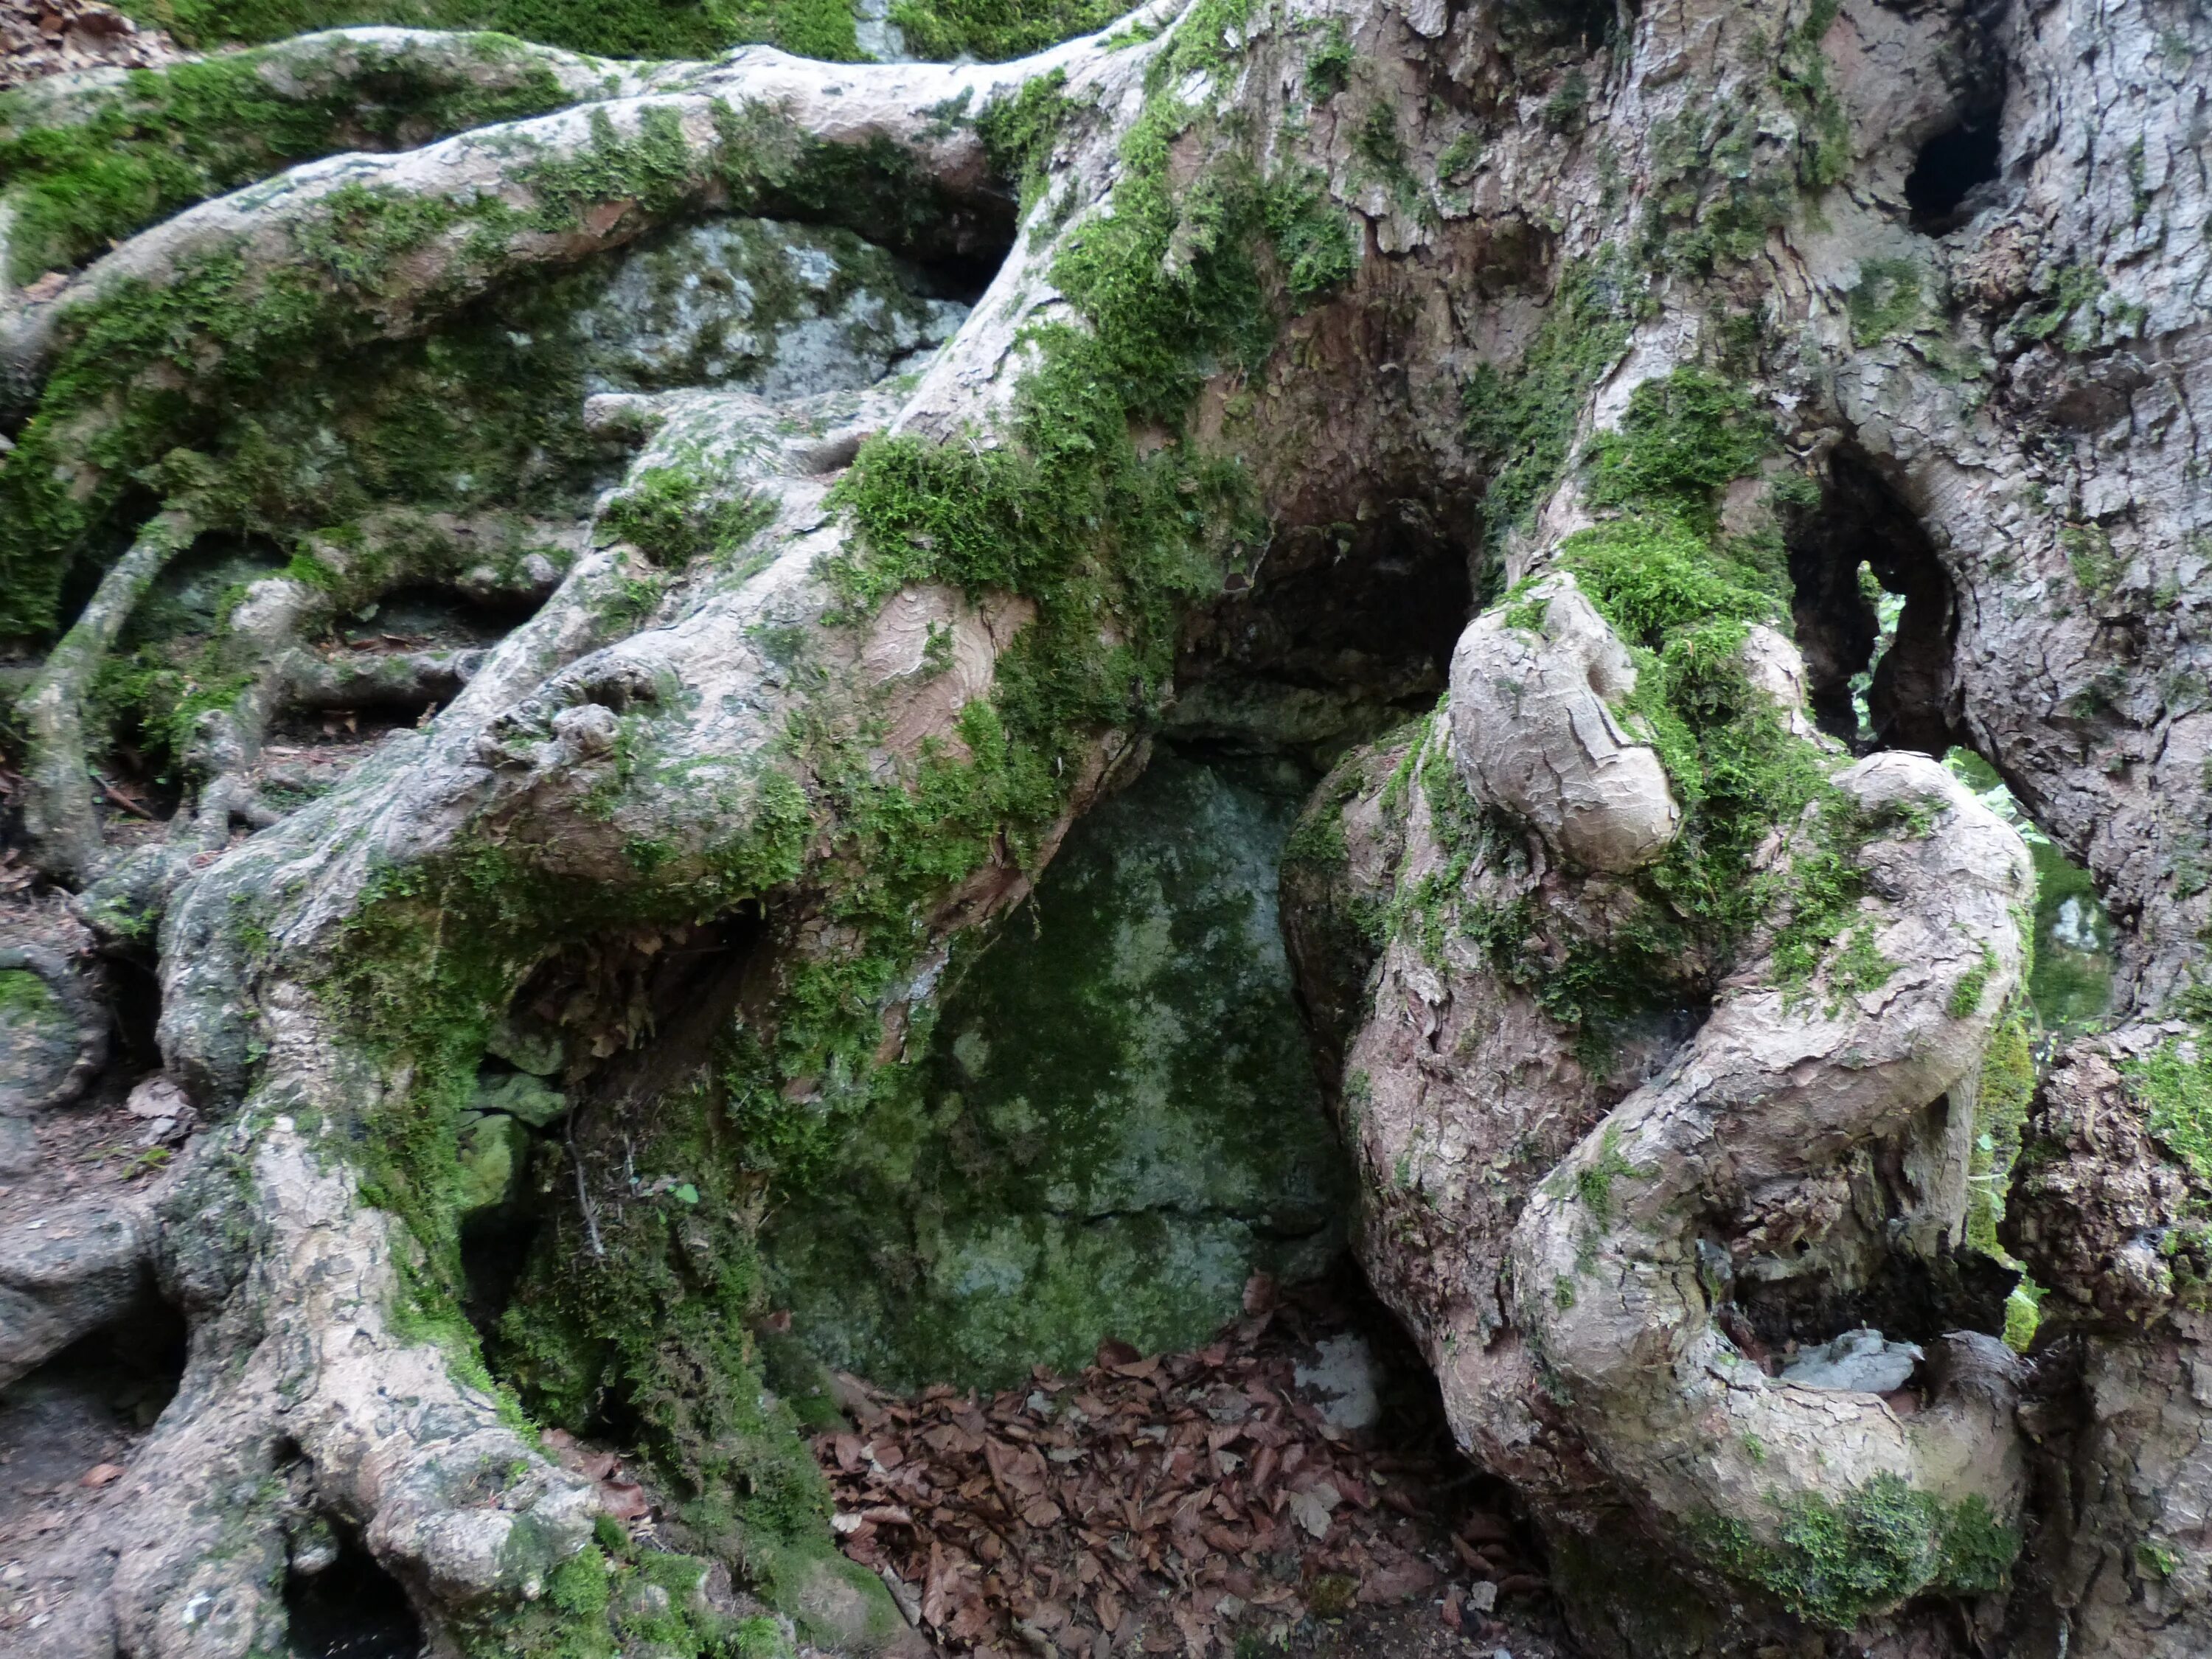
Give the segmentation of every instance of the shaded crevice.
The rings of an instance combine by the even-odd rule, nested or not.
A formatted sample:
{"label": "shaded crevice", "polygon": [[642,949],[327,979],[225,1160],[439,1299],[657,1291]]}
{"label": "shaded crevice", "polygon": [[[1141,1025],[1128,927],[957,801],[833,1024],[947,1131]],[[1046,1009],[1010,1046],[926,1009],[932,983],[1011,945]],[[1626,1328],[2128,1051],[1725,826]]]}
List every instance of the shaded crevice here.
{"label": "shaded crevice", "polygon": [[137,1444],[178,1395],[185,1364],[187,1332],[184,1320],[173,1308],[149,1297],[124,1317],[84,1337],[0,1390],[0,1531],[50,1504],[49,1494],[71,1495],[91,1489],[82,1484],[88,1473],[106,1465],[127,1463]]}
{"label": "shaded crevice", "polygon": [[295,1547],[283,1590],[289,1626],[288,1650],[294,1659],[414,1659],[424,1650],[424,1635],[420,1620],[400,1583],[370,1555],[350,1529],[337,1528],[319,1534],[307,1547]]}
{"label": "shaded crevice", "polygon": [[1165,718],[1168,732],[1181,739],[1247,752],[1293,753],[1322,770],[1341,749],[1432,707],[1446,683],[1453,648],[1474,606],[1469,549],[1408,506],[1387,523],[1285,528],[1249,570],[1231,571],[1221,601],[1188,628],[1176,667],[1178,702]]}
{"label": "shaded crevice", "polygon": [[1911,227],[1924,234],[1940,237],[1964,223],[1981,204],[1982,186],[1994,185],[2001,177],[2000,110],[1991,108],[1936,136],[1921,146],[1905,186]]}
{"label": "shaded crevice", "polygon": [[1796,640],[1807,663],[1809,705],[1820,728],[1863,753],[1882,749],[1913,749],[1940,759],[1962,736],[1952,658],[1959,624],[1955,592],[1923,527],[1867,458],[1842,448],[1829,457],[1817,505],[1794,511],[1786,529]]}

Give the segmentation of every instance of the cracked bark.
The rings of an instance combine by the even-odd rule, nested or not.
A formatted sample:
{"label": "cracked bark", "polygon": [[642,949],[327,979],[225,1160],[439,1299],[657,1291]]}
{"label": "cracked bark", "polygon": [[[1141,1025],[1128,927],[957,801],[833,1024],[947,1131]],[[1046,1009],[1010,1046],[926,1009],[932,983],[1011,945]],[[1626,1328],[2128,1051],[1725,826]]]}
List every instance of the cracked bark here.
{"label": "cracked bark", "polygon": [[[1060,134],[1012,249],[966,326],[915,384],[770,407],[736,394],[653,398],[632,480],[699,443],[720,446],[724,489],[763,513],[750,568],[661,570],[611,534],[581,553],[538,613],[491,650],[428,729],[398,732],[330,797],[243,837],[239,793],[307,598],[258,589],[268,690],[227,747],[175,845],[107,862],[85,804],[76,707],[154,556],[147,541],[47,664],[33,781],[49,871],[101,880],[84,902],[158,916],[163,1057],[216,1127],[201,1133],[152,1202],[161,1226],[71,1279],[0,1242],[9,1351],[34,1362],[100,1311],[117,1275],[151,1273],[194,1330],[185,1389],[85,1535],[56,1541],[34,1580],[58,1610],[33,1652],[232,1656],[276,1643],[287,1527],[276,1502],[223,1515],[223,1494],[297,1456],[312,1467],[310,1503],[359,1530],[439,1644],[486,1609],[527,1606],[562,1555],[582,1547],[592,1496],[501,1421],[496,1406],[436,1345],[398,1328],[405,1223],[365,1201],[343,1128],[391,1109],[413,1085],[319,996],[349,931],[396,872],[422,872],[487,839],[545,878],[609,884],[644,907],[708,880],[722,837],[759,814],[764,779],[785,777],[819,805],[823,782],[779,745],[794,717],[839,731],[886,776],[927,743],[958,742],[958,709],[872,661],[870,630],[846,616],[826,567],[852,550],[850,528],[824,504],[862,439],[1010,442],[1030,324],[1096,325],[1053,286],[1054,259],[1112,204],[1148,75],[1189,44],[1183,94],[1254,141],[1244,159],[1279,178],[1310,167],[1332,209],[1358,216],[1358,268],[1325,303],[1287,315],[1263,359],[1208,365],[1185,430],[1208,453],[1242,457],[1287,563],[1343,533],[1347,585],[1417,515],[1465,523],[1490,480],[1461,437],[1461,385],[1481,362],[1511,364],[1546,315],[1572,261],[1716,222],[1735,188],[1724,167],[1686,173],[1679,160],[1714,111],[1751,112],[1746,167],[1781,198],[1746,237],[1713,256],[1646,252],[1618,357],[1565,393],[1573,435],[1617,428],[1638,386],[1723,349],[1729,319],[1765,319],[1754,367],[1740,372],[1810,476],[1838,454],[1863,464],[1924,530],[1958,598],[1948,690],[1966,732],[2039,821],[2093,869],[2126,927],[2122,1051],[2190,980],[2210,899],[2176,878],[2205,817],[2204,459],[2193,412],[2207,397],[2201,67],[2212,32],[2198,11],[2064,0],[1985,18],[1848,0],[1778,81],[1775,45],[1810,6],[1620,7],[1608,32],[1546,33],[1524,8],[1358,5],[1340,14],[1362,55],[1355,96],[1316,96],[1305,76],[1318,35],[1291,18],[1198,10],[1132,44],[1073,43],[1018,65],[811,65],[768,51],[655,73],[651,86],[395,155],[311,162],[144,232],[0,325],[12,420],[33,410],[78,329],[118,294],[157,291],[213,255],[241,260],[250,294],[342,231],[347,205],[367,191],[456,216],[374,293],[333,277],[325,289],[346,341],[430,331],[520,271],[589,258],[690,213],[776,206],[779,177],[738,202],[728,110],[757,113],[747,130],[896,158],[951,245],[1004,208],[974,117],[1055,70],[1080,113]],[[1684,1277],[1680,1218],[1628,1206],[1592,1243],[1543,1194],[1614,1155],[1666,1178],[1652,1188],[1681,1210],[1728,1206],[1744,1187],[1712,1154],[1711,1108],[1692,1079],[1759,994],[1756,951],[1695,1037],[1656,1044],[1651,1079],[1624,1101],[1591,1076],[1524,992],[1462,951],[1440,974],[1400,946],[1349,996],[1343,969],[1301,951],[1315,1001],[1348,1005],[1371,1100],[1350,1127],[1368,1186],[1364,1261],[1426,1350],[1463,1440],[1522,1488],[1563,1545],[1590,1529],[1665,1561],[1734,1611],[1717,1629],[1656,1632],[1619,1618],[1621,1598],[1570,1580],[1570,1606],[1587,1637],[1615,1651],[1745,1652],[1804,1632],[1710,1559],[1684,1559],[1684,1523],[1709,1510],[1771,1543],[1787,1502],[1936,1465],[2034,1534],[2012,1612],[2023,1652],[2173,1656],[2202,1650],[2209,1627],[2200,1459],[2202,1317],[2161,1303],[2154,1328],[2081,1316],[2085,1375],[2126,1392],[2129,1408],[2096,1425],[2038,1405],[2072,1487],[2064,1505],[2024,1474],[2010,1380],[1982,1343],[1957,1343],[1940,1402],[1915,1429],[1855,1397],[1814,1427],[1790,1389],[1708,1394],[1721,1344]],[[1878,1078],[1815,1138],[1778,1107],[1756,1175],[1777,1202],[1928,1108],[1970,1068],[1995,998],[1944,1015],[1979,946],[2015,975],[2001,852],[1883,894],[1885,925],[1945,933],[1917,957],[1914,988],[1869,1033],[1917,1029],[1929,1040],[1905,1080]],[[1134,722],[1098,727],[1028,868],[994,859],[946,879],[923,917],[907,993],[878,1011],[890,1060],[945,941],[1018,896],[1073,817],[1143,756]],[[855,875],[811,828],[798,873],[748,902],[765,914],[742,987],[773,1018],[776,984],[853,945],[826,902]],[[2001,176],[1941,240],[1910,228],[1905,182],[1918,148],[2004,87]],[[1370,811],[1382,778],[1346,812],[1354,889],[1445,863],[1425,805],[1386,826]],[[1960,1609],[1879,1608],[1860,1634],[1872,1651],[1962,1652],[2007,1615],[1989,1600]],[[1622,1291],[1617,1347],[1544,1298],[1589,1247],[1623,1285],[1661,1263],[1667,1307]],[[1508,583],[1547,568],[1561,542],[1601,509],[1572,470],[1498,545]],[[981,599],[939,589],[929,599],[978,698],[1000,676],[1018,627]],[[588,1183],[617,1164],[623,1115],[666,1080],[606,1079],[577,1139],[578,1214],[598,1237]],[[561,170],[605,143],[668,137],[670,169],[649,200]],[[670,768],[710,763],[743,778],[735,798],[619,773],[615,736],[641,713]],[[2017,1247],[2072,1300],[2097,1310],[2130,1255],[2070,1264],[2054,1224]],[[62,484],[74,499],[121,487],[93,453],[119,405],[87,406],[61,436]],[[1902,261],[1923,287],[1914,319],[1870,331],[1862,294],[1875,260]],[[2139,1136],[2124,1148],[2069,1128],[2084,1192],[2120,1161],[2165,1156]],[[222,340],[185,343],[185,398],[210,395]],[[1610,901],[1567,867],[1540,871],[1603,928]],[[1820,120],[1841,177],[1806,176],[1800,140]],[[2077,1049],[2038,1109],[2056,1123],[2091,1056]],[[1218,159],[1204,141],[1169,149],[1179,185]],[[546,919],[513,985],[569,941]],[[1201,191],[1170,262],[1201,257]],[[1775,1062],[1850,1073],[1832,1045]],[[1646,1342],[1668,1358],[1632,1378],[1617,1361]],[[487,237],[469,213],[495,197],[514,214]],[[1703,1434],[1717,1461],[1688,1475],[1680,1443]],[[1972,825],[1950,801],[1930,858]],[[1415,1205],[1393,1175],[1402,1158],[1434,1191]],[[566,191],[564,228],[524,222]],[[2168,1571],[2148,1576],[2136,1546],[2152,1534]],[[781,642],[805,640],[809,672],[790,672]],[[1773,1468],[1745,1452],[1746,1435],[1781,1452]],[[661,850],[641,871],[626,849],[649,837]]]}

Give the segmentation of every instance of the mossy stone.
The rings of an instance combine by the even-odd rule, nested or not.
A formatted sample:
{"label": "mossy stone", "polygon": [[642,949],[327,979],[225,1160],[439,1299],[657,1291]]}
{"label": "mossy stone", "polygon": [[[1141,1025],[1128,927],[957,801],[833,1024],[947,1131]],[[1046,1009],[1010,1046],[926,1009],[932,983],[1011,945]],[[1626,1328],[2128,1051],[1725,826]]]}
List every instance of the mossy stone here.
{"label": "mossy stone", "polygon": [[539,1077],[524,1073],[479,1079],[471,1104],[477,1112],[501,1114],[533,1129],[546,1129],[567,1114],[567,1097],[551,1087]]}
{"label": "mossy stone", "polygon": [[0,1110],[16,1109],[40,1102],[58,1085],[76,1058],[79,1032],[61,1001],[40,975],[25,969],[0,971]]}
{"label": "mossy stone", "polygon": [[464,1113],[458,1127],[458,1173],[455,1209],[462,1214],[503,1204],[511,1197],[529,1156],[529,1133],[517,1119],[498,1113]]}
{"label": "mossy stone", "polygon": [[1346,1160],[1326,1118],[1294,1006],[1275,908],[1275,867],[1308,780],[1287,767],[1203,767],[1171,755],[1078,827],[1031,902],[1012,915],[949,993],[915,1087],[861,1125],[840,1176],[783,1206],[769,1225],[767,1260],[799,1335],[833,1362],[890,1382],[1005,1383],[1040,1363],[1072,1369],[1109,1334],[1152,1351],[1195,1344],[1237,1313],[1243,1285],[1255,1270],[1295,1277],[1321,1270],[1338,1250],[1351,1188]]}

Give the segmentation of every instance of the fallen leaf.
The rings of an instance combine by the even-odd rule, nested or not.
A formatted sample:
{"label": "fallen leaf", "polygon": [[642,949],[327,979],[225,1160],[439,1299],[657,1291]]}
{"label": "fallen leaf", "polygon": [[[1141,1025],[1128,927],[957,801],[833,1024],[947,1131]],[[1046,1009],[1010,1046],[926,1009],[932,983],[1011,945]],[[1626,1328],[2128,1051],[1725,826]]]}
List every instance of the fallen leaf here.
{"label": "fallen leaf", "polygon": [[1290,1493],[1288,1507],[1293,1520],[1316,1540],[1326,1537],[1331,1526],[1330,1510],[1312,1491]]}
{"label": "fallen leaf", "polygon": [[641,1486],[635,1481],[615,1478],[600,1480],[599,1488],[601,1507],[607,1515],[618,1521],[634,1521],[645,1518],[650,1513],[650,1504]]}
{"label": "fallen leaf", "polygon": [[122,1476],[125,1471],[123,1466],[108,1462],[103,1462],[92,1468],[81,1477],[78,1483],[82,1487],[96,1489],[104,1487]]}

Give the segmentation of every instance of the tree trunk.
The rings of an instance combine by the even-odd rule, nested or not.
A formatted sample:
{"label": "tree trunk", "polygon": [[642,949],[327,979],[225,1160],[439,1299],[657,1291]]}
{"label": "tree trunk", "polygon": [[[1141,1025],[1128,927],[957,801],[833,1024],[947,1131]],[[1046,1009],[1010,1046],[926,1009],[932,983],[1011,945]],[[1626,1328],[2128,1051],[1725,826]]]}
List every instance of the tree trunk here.
{"label": "tree trunk", "polygon": [[[1441,621],[1450,688],[1437,714],[1351,748],[1310,806],[1283,877],[1286,927],[1323,1073],[1363,1183],[1358,1249],[1437,1373],[1455,1432],[1548,1539],[1577,1634],[1597,1653],[2183,1654],[2212,1644],[2202,1224],[2211,1195],[2202,872],[2212,705],[2204,697],[2207,176],[2200,69],[2212,32],[2199,7],[1485,3],[1326,11],[1165,0],[1104,33],[1006,65],[816,64],[753,48],[648,73],[400,31],[340,31],[265,52],[252,73],[309,85],[334,149],[391,62],[433,64],[431,107],[382,154],[298,155],[191,133],[210,197],[0,303],[11,447],[0,458],[1,625],[36,641],[21,705],[21,828],[76,920],[3,966],[58,986],[48,1103],[101,1065],[91,973],[56,951],[85,928],[156,978],[183,1151],[146,1186],[0,1197],[0,1360],[17,1376],[155,1297],[181,1311],[191,1353],[179,1391],[90,1523],[47,1540],[24,1651],[227,1657],[284,1651],[290,1586],[361,1550],[402,1588],[439,1652],[701,1651],[771,1607],[855,1653],[921,1648],[874,1578],[835,1553],[825,1493],[787,1411],[762,1386],[757,1234],[784,1184],[833,1173],[845,1139],[898,1087],[939,981],[1176,708],[1325,692],[1364,711],[1312,733],[1341,750],[1402,690],[1378,658],[1308,648],[1322,616],[1368,617],[1392,647]],[[837,313],[835,371],[520,387],[511,441],[486,413],[533,331],[598,301],[616,250],[697,221],[775,216],[857,272],[885,250],[954,281],[989,273],[951,339],[894,374],[932,325],[915,292]],[[1976,1152],[2019,1119],[2033,872],[2018,834],[1939,762],[1954,744],[2080,857],[2124,931],[2112,1028],[2049,1067],[2002,1205]],[[166,830],[131,829],[97,776],[102,687],[170,562],[275,549],[208,616],[190,660],[130,681],[178,789]],[[633,1447],[670,1499],[665,1570],[609,1557],[600,1489],[540,1431],[591,1428]],[[520,1154],[555,1218],[507,1282],[489,1287],[463,1249]],[[304,805],[274,737],[307,710],[397,709]],[[427,591],[506,617],[478,646],[361,631]],[[1468,571],[1468,614],[1409,618],[1382,606],[1393,571],[1422,559]],[[2051,1288],[2024,1359],[1997,1340],[2011,1280],[1977,1213]],[[90,250],[24,240],[46,174],[0,188],[0,241],[67,261]],[[21,104],[9,131],[94,118],[73,95]]]}

